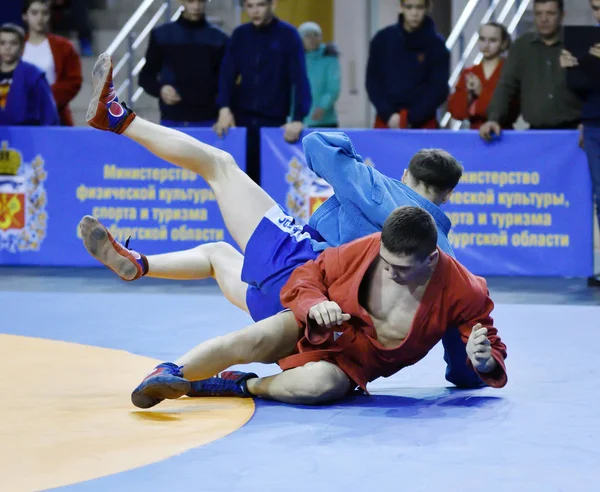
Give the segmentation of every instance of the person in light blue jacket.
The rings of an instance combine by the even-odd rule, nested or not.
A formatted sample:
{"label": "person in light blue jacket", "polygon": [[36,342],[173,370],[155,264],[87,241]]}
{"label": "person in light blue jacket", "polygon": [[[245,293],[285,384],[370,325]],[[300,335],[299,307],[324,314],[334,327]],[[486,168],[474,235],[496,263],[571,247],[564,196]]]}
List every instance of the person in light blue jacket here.
{"label": "person in light blue jacket", "polygon": [[[462,166],[447,152],[440,150],[423,150],[412,159],[401,181],[387,177],[367,165],[355,151],[349,138],[342,132],[311,133],[302,140],[309,167],[333,187],[334,193],[311,218],[308,225],[302,226],[241,170],[231,155],[221,150],[202,143],[183,133],[145,121],[123,106],[123,114],[128,114],[124,133],[119,121],[113,121],[105,130],[117,129],[155,154],[178,166],[199,174],[212,187],[225,223],[244,255],[226,243],[203,244],[192,250],[148,257],[120,244],[97,219],[86,215],[80,223],[81,237],[89,253],[125,280],[131,281],[146,275],[163,278],[188,279],[215,278],[227,298],[258,321],[281,312],[280,292],[295,268],[317,258],[322,250],[379,231],[386,217],[400,205],[417,205],[429,211],[437,223],[440,249],[453,255],[447,236],[451,223],[439,207],[448,198],[459,181],[463,171]],[[456,328],[449,327],[443,340],[447,365],[446,379],[460,387],[479,387],[485,384],[467,364],[466,348]],[[119,100],[111,99],[108,103],[113,115]],[[103,111],[103,102],[92,101],[97,111]]]}
{"label": "person in light blue jacket", "polygon": [[333,128],[338,127],[338,119],[335,104],[340,95],[341,87],[341,72],[337,48],[332,44],[326,44],[322,42],[322,32],[320,26],[313,22],[307,22],[299,26],[298,30],[303,42],[305,50],[307,73],[311,88],[312,104],[309,114],[304,121],[305,127]]}

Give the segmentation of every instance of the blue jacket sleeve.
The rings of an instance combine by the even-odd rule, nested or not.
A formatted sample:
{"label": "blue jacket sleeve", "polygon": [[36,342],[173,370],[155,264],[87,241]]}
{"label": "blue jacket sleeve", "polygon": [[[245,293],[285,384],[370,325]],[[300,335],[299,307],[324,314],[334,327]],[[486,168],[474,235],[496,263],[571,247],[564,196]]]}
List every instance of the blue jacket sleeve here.
{"label": "blue jacket sleeve", "polygon": [[37,106],[39,113],[40,126],[56,126],[60,125],[60,121],[57,109],[51,89],[51,88],[45,76],[42,76],[38,78],[35,88],[35,98],[37,102]]}
{"label": "blue jacket sleeve", "polygon": [[446,101],[449,95],[449,87],[448,83],[450,75],[450,55],[441,39],[430,62],[430,67],[429,80],[423,95],[413,106],[408,113],[408,121],[412,127],[418,127],[436,115],[437,108]]}
{"label": "blue jacket sleeve", "polygon": [[386,100],[382,84],[382,79],[384,72],[382,65],[381,54],[384,47],[383,43],[385,42],[381,33],[377,33],[370,44],[368,61],[366,71],[366,89],[370,100],[379,115],[386,123],[396,110],[390,102]]}
{"label": "blue jacket sleeve", "polygon": [[294,103],[291,117],[292,121],[303,121],[309,113],[312,102],[311,92],[306,67],[305,54],[302,41],[298,33],[295,30],[292,36],[291,51],[289,59],[289,74],[291,83],[293,87],[293,99]]}
{"label": "blue jacket sleeve", "polygon": [[238,72],[235,61],[234,50],[235,50],[234,46],[237,41],[237,36],[235,30],[228,41],[224,56],[221,64],[219,76],[219,84],[217,100],[218,108],[231,107],[232,96]]}
{"label": "blue jacket sleeve", "polygon": [[304,152],[309,169],[329,184],[340,202],[347,201],[353,203],[363,211],[372,209],[375,190],[375,184],[381,182],[383,175],[372,167],[365,164],[361,156],[356,153],[350,140],[344,132],[312,132],[303,139]]}
{"label": "blue jacket sleeve", "polygon": [[575,92],[584,97],[592,90],[593,86],[586,72],[579,67],[567,68],[567,83],[570,89]]}

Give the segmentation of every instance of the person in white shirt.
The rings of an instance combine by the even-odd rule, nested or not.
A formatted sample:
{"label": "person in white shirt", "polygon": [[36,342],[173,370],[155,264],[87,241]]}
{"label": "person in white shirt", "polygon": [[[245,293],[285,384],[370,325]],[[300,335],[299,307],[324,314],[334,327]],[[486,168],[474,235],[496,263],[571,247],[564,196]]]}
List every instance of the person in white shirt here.
{"label": "person in white shirt", "polygon": [[60,115],[61,125],[66,126],[73,126],[73,120],[69,105],[79,92],[83,81],[80,57],[71,43],[68,39],[50,33],[50,0],[26,0],[23,11],[23,19],[28,28],[28,33],[22,59],[36,66],[45,73],[46,78],[51,86],[54,98]]}

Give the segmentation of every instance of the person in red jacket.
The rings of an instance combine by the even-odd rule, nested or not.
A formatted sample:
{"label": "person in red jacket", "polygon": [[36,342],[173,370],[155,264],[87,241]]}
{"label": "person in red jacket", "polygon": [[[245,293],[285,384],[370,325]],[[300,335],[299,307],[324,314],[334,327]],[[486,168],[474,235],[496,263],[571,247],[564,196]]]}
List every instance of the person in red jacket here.
{"label": "person in red jacket", "polygon": [[[380,377],[387,377],[421,360],[442,338],[448,326],[457,326],[466,347],[468,363],[488,386],[499,388],[507,383],[505,363],[506,347],[499,337],[491,316],[494,307],[484,279],[471,274],[466,268],[438,248],[436,223],[428,212],[417,207],[405,206],[395,209],[385,222],[382,231],[335,248],[326,249],[318,258],[297,267],[281,291],[282,304],[287,310],[239,331],[204,342],[175,362],[159,364],[132,393],[132,403],[141,408],[150,408],[166,398],[172,399],[184,396],[255,396],[292,404],[315,404],[328,403],[342,398],[357,387],[366,392],[368,383]],[[284,372],[263,379],[252,373],[229,371],[213,376],[233,365],[253,362],[278,363]]]}
{"label": "person in red jacket", "polygon": [[[455,90],[448,99],[448,110],[455,120],[469,120],[471,129],[477,129],[487,121],[487,108],[491,100],[500,77],[504,61],[503,55],[510,47],[511,40],[505,25],[493,22],[489,22],[481,27],[479,33],[479,49],[483,56],[482,62],[462,71]],[[505,129],[512,129],[514,123],[519,115],[518,101],[514,101],[511,116],[506,123]]]}
{"label": "person in red jacket", "polygon": [[73,126],[73,119],[69,104],[79,92],[83,81],[81,61],[71,42],[63,37],[49,33],[50,27],[50,0],[26,0],[23,12],[23,18],[28,28],[28,34],[22,59],[36,66],[45,73],[47,79],[50,84],[60,117],[61,125],[66,126]]}

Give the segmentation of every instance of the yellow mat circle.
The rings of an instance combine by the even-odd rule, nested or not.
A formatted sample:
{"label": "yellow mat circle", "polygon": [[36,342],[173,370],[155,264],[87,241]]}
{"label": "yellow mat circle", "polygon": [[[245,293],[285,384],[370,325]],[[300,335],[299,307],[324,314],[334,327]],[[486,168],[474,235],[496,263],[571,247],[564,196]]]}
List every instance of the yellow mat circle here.
{"label": "yellow mat circle", "polygon": [[253,416],[254,406],[252,399],[230,398],[183,399],[164,402],[150,410],[140,411],[131,405],[130,392],[158,361],[121,351],[50,340],[6,335],[0,335],[0,357],[3,369],[0,373],[0,393],[3,401],[0,407],[0,459],[2,463],[1,489],[15,491],[40,490],[67,485],[128,470],[162,460],[223,437],[242,427]]}

